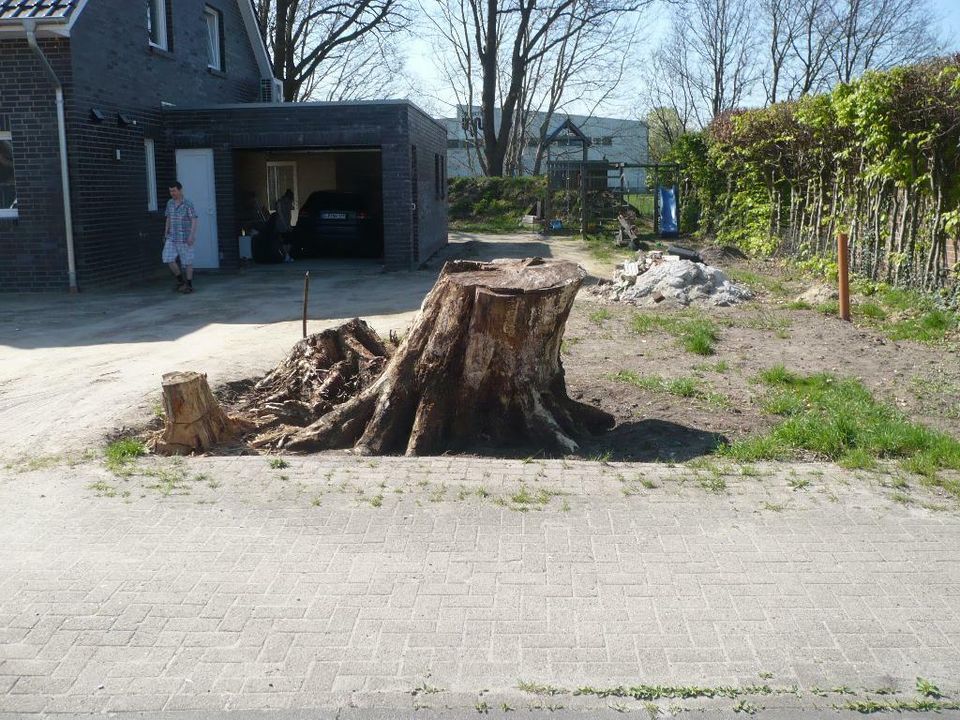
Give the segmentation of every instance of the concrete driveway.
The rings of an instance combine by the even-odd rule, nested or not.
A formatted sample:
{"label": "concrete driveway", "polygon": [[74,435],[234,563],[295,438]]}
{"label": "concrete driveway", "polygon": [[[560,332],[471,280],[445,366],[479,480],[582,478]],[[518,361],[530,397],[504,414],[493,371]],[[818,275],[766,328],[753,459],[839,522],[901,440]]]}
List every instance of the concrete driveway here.
{"label": "concrete driveway", "polygon": [[273,266],[251,266],[238,275],[200,275],[196,280],[197,292],[188,297],[172,292],[172,280],[155,280],[130,289],[105,291],[90,290],[77,295],[40,295],[2,298],[4,310],[0,326],[0,458],[70,454],[101,445],[104,435],[122,426],[144,421],[160,403],[160,377],[165,372],[190,369],[207,372],[212,385],[262,374],[277,362],[301,336],[303,274],[310,270],[309,332],[317,332],[356,316],[363,318],[382,334],[408,327],[446,258],[545,257],[561,255],[584,264],[591,271],[606,274],[607,268],[593,265],[578,243],[558,239],[547,244],[530,234],[489,236],[454,234],[448,247],[418,271],[385,273],[379,264],[368,261],[312,261]]}

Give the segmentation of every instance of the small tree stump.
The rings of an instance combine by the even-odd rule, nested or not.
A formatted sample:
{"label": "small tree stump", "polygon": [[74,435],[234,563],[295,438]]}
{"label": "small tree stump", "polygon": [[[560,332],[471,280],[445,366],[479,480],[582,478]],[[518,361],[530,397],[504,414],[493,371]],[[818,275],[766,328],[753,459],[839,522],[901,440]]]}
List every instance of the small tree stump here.
{"label": "small tree stump", "polygon": [[568,398],[560,356],[560,345],[566,321],[585,272],[572,262],[535,259],[490,262],[452,261],[445,265],[410,332],[377,379],[351,400],[338,406],[292,436],[285,446],[289,450],[308,451],[351,447],[363,454],[405,453],[409,455],[433,454],[480,445],[504,446],[530,444],[552,452],[571,453],[579,449],[575,436],[613,426],[611,415]]}
{"label": "small tree stump", "polygon": [[210,390],[205,374],[189,371],[165,373],[162,377],[163,398],[165,414],[165,428],[154,449],[161,454],[181,454],[207,449],[221,442],[232,434],[235,428],[233,421],[226,415]]}

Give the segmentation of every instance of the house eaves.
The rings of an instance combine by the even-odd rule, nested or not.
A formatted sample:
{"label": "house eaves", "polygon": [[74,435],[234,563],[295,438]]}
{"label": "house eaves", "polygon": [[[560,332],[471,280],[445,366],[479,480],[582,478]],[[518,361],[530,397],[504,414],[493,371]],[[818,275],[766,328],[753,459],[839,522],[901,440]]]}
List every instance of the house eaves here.
{"label": "house eaves", "polygon": [[35,22],[38,35],[50,35],[69,36],[73,25],[88,0],[0,0],[0,36],[13,34],[25,35],[24,21],[31,21]]}

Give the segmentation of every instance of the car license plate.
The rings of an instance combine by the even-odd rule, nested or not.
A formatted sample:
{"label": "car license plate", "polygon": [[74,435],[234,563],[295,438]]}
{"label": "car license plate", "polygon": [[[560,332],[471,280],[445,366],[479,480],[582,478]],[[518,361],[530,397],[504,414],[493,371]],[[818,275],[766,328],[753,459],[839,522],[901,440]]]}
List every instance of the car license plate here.
{"label": "car license plate", "polygon": [[346,213],[334,212],[325,212],[321,214],[321,219],[330,220],[343,220],[347,218]]}

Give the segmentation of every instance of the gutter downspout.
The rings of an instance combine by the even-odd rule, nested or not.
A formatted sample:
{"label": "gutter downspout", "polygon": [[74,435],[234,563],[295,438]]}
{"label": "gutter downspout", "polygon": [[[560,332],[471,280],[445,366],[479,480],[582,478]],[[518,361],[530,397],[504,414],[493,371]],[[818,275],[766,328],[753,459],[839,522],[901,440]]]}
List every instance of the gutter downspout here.
{"label": "gutter downspout", "polygon": [[37,43],[35,20],[25,20],[23,24],[26,32],[28,44],[32,50],[39,58],[55,88],[62,189],[63,193],[63,206],[67,251],[69,288],[70,293],[78,293],[72,218],[72,214],[68,168],[65,120],[64,103],[62,85],[53,68]]}

